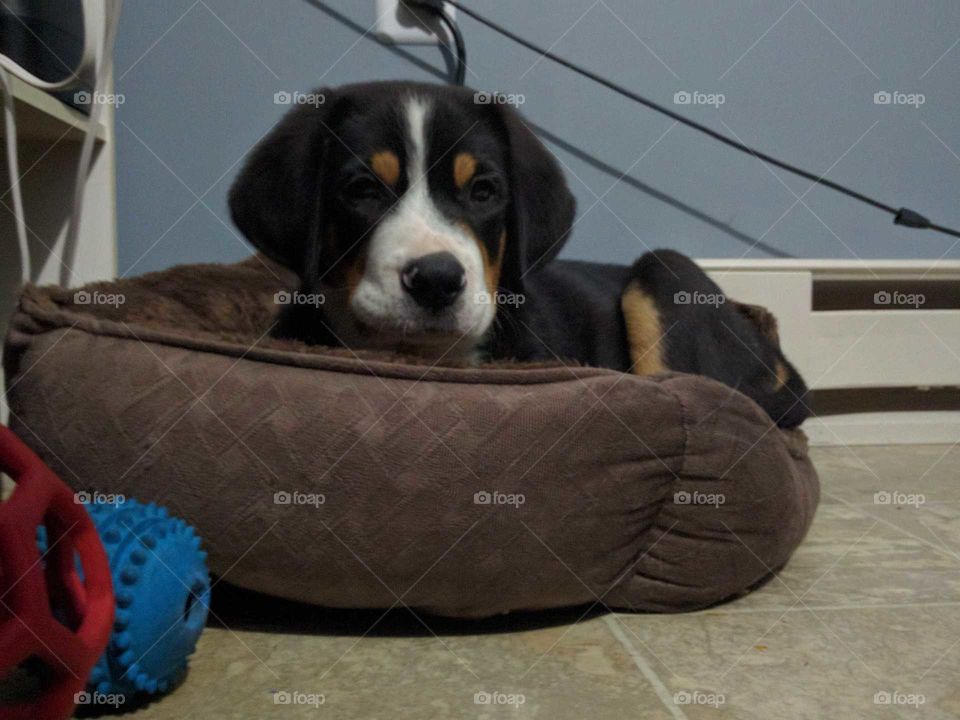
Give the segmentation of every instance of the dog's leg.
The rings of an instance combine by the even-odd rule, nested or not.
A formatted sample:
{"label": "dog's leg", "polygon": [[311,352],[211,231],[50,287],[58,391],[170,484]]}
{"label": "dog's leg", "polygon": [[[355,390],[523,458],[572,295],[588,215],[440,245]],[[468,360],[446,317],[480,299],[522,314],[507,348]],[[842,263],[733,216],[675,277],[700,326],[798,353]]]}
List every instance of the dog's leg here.
{"label": "dog's leg", "polygon": [[722,293],[720,289],[692,260],[674,251],[658,250],[644,255],[634,265],[621,297],[621,302],[633,373],[642,375],[671,370],[705,375],[730,385],[754,400],[782,427],[795,427],[810,414],[806,402],[807,389],[802,379],[780,350],[774,335],[763,330]]}
{"label": "dog's leg", "polygon": [[625,324],[630,357],[630,372],[639,375],[650,375],[666,371],[664,339],[664,330],[657,305],[638,280],[634,279],[628,283],[621,296],[621,306]]}

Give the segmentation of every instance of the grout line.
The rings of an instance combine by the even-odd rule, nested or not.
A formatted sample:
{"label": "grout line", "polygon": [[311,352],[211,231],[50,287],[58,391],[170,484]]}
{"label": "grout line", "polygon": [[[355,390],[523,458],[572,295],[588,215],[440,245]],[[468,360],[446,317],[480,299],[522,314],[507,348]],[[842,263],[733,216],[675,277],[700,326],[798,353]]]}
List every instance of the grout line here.
{"label": "grout line", "polygon": [[688,716],[673,702],[673,698],[669,690],[644,657],[636,648],[611,616],[607,615],[603,620],[609,630],[630,655],[637,667],[650,684],[663,704],[675,720],[689,720]]}

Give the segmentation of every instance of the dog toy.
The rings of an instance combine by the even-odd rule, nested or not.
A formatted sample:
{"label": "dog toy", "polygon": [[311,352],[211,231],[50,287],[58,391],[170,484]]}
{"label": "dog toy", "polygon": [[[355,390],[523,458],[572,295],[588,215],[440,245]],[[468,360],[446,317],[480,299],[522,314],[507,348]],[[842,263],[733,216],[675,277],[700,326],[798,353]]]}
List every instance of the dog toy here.
{"label": "dog toy", "polygon": [[[74,493],[6,427],[0,425],[0,468],[18,483],[14,492],[0,507],[0,679],[31,658],[38,658],[50,671],[44,694],[3,709],[5,719],[67,718],[74,710],[76,694],[83,689],[89,673],[110,639],[114,604],[108,560],[93,522],[83,506],[76,503]],[[43,523],[55,540],[42,560],[34,537]],[[76,562],[83,567],[82,578]]]}
{"label": "dog toy", "polygon": [[69,718],[77,703],[124,702],[136,693],[149,694],[166,691],[184,672],[207,618],[210,593],[209,577],[200,540],[184,521],[170,516],[164,508],[119,497],[103,503],[71,490],[9,430],[0,424],[0,468],[18,483],[11,497],[0,505],[0,680],[31,658],[39,658],[47,668],[43,693],[18,704],[0,706],[0,716],[13,720]]}
{"label": "dog toy", "polygon": [[130,500],[110,503],[91,503],[87,505],[108,554],[113,582],[116,608],[112,635],[106,651],[93,668],[87,683],[88,691],[106,695],[130,697],[136,692],[165,692],[186,670],[188,657],[193,651],[206,622],[210,595],[209,575],[205,564],[206,552],[200,549],[201,540],[182,519],[170,517],[165,508]]}

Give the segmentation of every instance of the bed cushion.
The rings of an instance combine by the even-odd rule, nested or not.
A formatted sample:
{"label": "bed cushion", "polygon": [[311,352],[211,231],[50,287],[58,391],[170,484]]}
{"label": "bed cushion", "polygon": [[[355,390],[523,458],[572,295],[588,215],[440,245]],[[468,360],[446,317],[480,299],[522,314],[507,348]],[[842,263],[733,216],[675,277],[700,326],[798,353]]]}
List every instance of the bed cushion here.
{"label": "bed cushion", "polygon": [[680,374],[640,377],[585,366],[506,364],[443,368],[396,355],[313,347],[269,337],[278,293],[292,288],[292,276],[258,255],[236,265],[195,265],[74,290],[26,287],[4,349],[12,428],[76,489],[119,494],[165,505],[197,528],[209,552],[210,569],[233,584],[274,595],[332,607],[381,608],[403,605],[448,616],[481,617],[503,612],[595,603],[614,609],[677,611],[701,608],[745,593],[786,563],[810,526],[820,493],[802,431],[782,431],[747,397],[707,378]]}

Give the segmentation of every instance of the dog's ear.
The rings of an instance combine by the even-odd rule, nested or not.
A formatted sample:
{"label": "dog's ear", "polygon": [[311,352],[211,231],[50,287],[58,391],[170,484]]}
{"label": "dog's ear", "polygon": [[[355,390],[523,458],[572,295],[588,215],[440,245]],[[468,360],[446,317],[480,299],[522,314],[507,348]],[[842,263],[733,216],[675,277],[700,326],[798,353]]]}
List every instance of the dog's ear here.
{"label": "dog's ear", "polygon": [[510,157],[511,213],[507,254],[513,254],[513,267],[520,269],[521,274],[542,266],[551,260],[560,252],[568,237],[575,217],[576,201],[569,189],[559,163],[513,108],[501,104],[496,106],[507,135]]}
{"label": "dog's ear", "polygon": [[328,89],[315,91],[314,96],[325,98],[321,104],[297,104],[252,150],[229,192],[229,207],[233,221],[250,243],[271,259],[302,275],[319,251],[323,205],[320,190],[325,155],[330,133],[330,118],[337,100]]}

